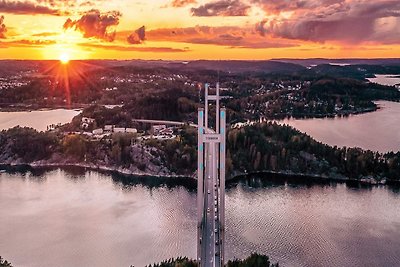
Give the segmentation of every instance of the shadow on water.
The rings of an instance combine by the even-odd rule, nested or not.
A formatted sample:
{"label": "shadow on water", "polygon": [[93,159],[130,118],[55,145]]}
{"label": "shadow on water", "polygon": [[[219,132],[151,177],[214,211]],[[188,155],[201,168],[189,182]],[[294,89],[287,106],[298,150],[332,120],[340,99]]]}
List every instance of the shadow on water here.
{"label": "shadow on water", "polygon": [[33,168],[28,165],[11,166],[9,165],[0,165],[0,170],[9,174],[18,174],[20,178],[27,178],[39,181],[46,181],[46,176],[45,174],[51,171],[61,170],[65,172],[68,180],[76,182],[86,179],[86,174],[92,172],[98,173],[111,176],[113,183],[123,188],[128,190],[133,187],[142,186],[150,189],[163,187],[171,190],[178,187],[184,187],[190,192],[195,192],[197,189],[197,182],[195,179],[188,177],[167,177],[145,176],[127,175],[121,174],[115,171],[91,170],[83,167],[70,166],[60,167],[45,167]]}
{"label": "shadow on water", "polygon": [[309,177],[293,175],[289,175],[272,173],[259,173],[255,174],[251,174],[239,176],[232,178],[228,183],[227,188],[233,188],[239,185],[248,187],[257,188],[276,187],[283,186],[294,187],[292,188],[303,187],[309,188],[313,187],[318,186],[324,187],[325,186],[336,187],[337,183],[327,180],[309,179]]}
{"label": "shadow on water", "polygon": [[197,181],[189,177],[185,178],[181,177],[163,177],[145,176],[123,175],[115,172],[111,172],[111,176],[114,183],[121,186],[125,189],[129,189],[133,187],[139,186],[143,186],[150,189],[162,187],[169,189],[173,189],[178,187],[182,187],[186,188],[190,192],[195,192],[197,189]]}
{"label": "shadow on water", "polygon": [[[178,187],[184,187],[190,192],[196,192],[197,188],[197,180],[189,177],[171,177],[141,176],[122,174],[115,171],[93,170],[82,167],[71,166],[59,167],[47,167],[33,168],[27,165],[14,166],[6,165],[0,165],[0,172],[5,172],[9,174],[19,174],[21,178],[34,180],[38,182],[42,182],[46,180],[46,173],[57,170],[62,170],[68,174],[68,179],[72,181],[80,181],[86,179],[85,175],[90,172],[96,172],[102,174],[111,176],[113,183],[127,190],[137,186],[142,186],[151,189],[163,187],[171,190]],[[238,186],[244,186],[254,188],[263,188],[285,186],[294,188],[301,187],[311,188],[314,187],[335,187],[339,184],[345,184],[347,188],[355,190],[371,190],[378,187],[383,187],[396,194],[400,193],[400,182],[388,182],[387,185],[377,185],[362,183],[356,180],[339,181],[332,179],[323,179],[311,176],[297,175],[291,175],[275,173],[266,173],[242,175],[227,180],[226,185],[227,190],[232,189]]]}
{"label": "shadow on water", "polygon": [[307,188],[318,187],[335,187],[339,184],[345,184],[348,189],[359,190],[371,190],[378,187],[387,189],[397,194],[400,193],[400,184],[396,182],[390,182],[386,185],[378,185],[363,183],[356,180],[348,180],[344,181],[332,179],[324,179],[316,177],[300,175],[292,175],[273,173],[269,173],[260,173],[237,176],[231,179],[227,183],[227,188],[230,189],[237,187],[239,185],[254,188],[260,188],[273,187],[286,186],[294,188],[303,187]]}

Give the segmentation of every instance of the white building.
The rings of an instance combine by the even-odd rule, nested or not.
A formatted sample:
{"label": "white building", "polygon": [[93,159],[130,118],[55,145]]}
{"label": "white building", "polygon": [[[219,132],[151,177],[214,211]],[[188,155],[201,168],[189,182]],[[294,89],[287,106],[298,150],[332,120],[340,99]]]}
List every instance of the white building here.
{"label": "white building", "polygon": [[81,122],[81,128],[84,129],[88,129],[95,121],[95,119],[90,118],[86,117],[82,117]]}
{"label": "white building", "polygon": [[91,124],[95,122],[95,119],[90,118],[86,117],[82,117],[81,121],[82,123],[86,123]]}
{"label": "white building", "polygon": [[151,131],[152,129],[152,133],[155,135],[158,135],[160,131],[165,129],[167,128],[166,125],[153,125]]}
{"label": "white building", "polygon": [[159,131],[159,135],[173,135],[173,129],[171,128],[166,128],[164,129],[163,129]]}
{"label": "white building", "polygon": [[104,128],[104,132],[113,132],[114,126],[112,125],[105,125]]}
{"label": "white building", "polygon": [[131,133],[136,134],[138,132],[136,128],[126,128],[126,133]]}
{"label": "white building", "polygon": [[96,129],[91,132],[95,135],[99,135],[103,134],[104,130],[103,132],[103,129],[99,128],[100,129]]}
{"label": "white building", "polygon": [[125,128],[119,128],[115,127],[113,131],[115,133],[125,133]]}

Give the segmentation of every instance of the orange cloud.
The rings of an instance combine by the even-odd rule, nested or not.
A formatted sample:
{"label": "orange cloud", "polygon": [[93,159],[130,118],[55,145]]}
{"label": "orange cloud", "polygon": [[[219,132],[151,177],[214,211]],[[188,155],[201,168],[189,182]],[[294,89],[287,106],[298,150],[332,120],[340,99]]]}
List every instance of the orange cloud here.
{"label": "orange cloud", "polygon": [[115,38],[115,31],[109,29],[113,27],[117,26],[122,15],[119,11],[113,11],[102,13],[96,9],[92,9],[85,13],[80,19],[76,20],[71,20],[69,17],[62,27],[66,30],[72,28],[76,30],[81,32],[85,38],[90,38],[92,37],[112,42]]}
{"label": "orange cloud", "polygon": [[56,32],[42,32],[40,33],[32,34],[32,36],[37,37],[43,37],[56,36],[60,34]]}
{"label": "orange cloud", "polygon": [[[47,5],[43,5],[31,2],[25,1],[12,1],[0,0],[0,12],[15,14],[34,15],[40,14],[43,15],[54,15],[56,16],[65,15],[69,13],[67,11],[63,11],[58,8],[55,8]],[[39,1],[42,2],[44,1]]]}
{"label": "orange cloud", "polygon": [[5,34],[7,31],[6,25],[2,22],[4,22],[4,16],[1,16],[0,19],[0,38],[6,38]]}
{"label": "orange cloud", "polygon": [[38,47],[47,47],[45,46],[56,44],[56,41],[50,40],[31,40],[21,39],[23,40],[19,40],[4,42],[0,42],[0,44],[3,48],[14,47]]}
{"label": "orange cloud", "polygon": [[166,53],[174,53],[187,52],[191,50],[186,49],[173,48],[167,47],[138,47],[114,45],[93,44],[91,43],[82,43],[78,46],[84,47],[100,49],[114,50],[119,51],[128,51],[145,52]]}
{"label": "orange cloud", "polygon": [[197,1],[195,0],[173,0],[171,4],[172,7],[183,7],[188,5],[191,4],[197,3]]}
{"label": "orange cloud", "polygon": [[248,28],[243,28],[231,26],[218,27],[202,26],[196,26],[198,27],[176,28],[165,28],[146,31],[147,39],[151,41],[162,41],[177,42],[197,44],[207,44],[225,46],[235,48],[252,48],[256,49],[267,48],[276,48],[297,46],[297,43],[293,41],[284,40],[277,38],[273,39],[260,36],[255,30]]}
{"label": "orange cloud", "polygon": [[131,34],[127,37],[127,39],[128,43],[133,44],[141,44],[145,39],[145,26],[142,26],[136,30]]}

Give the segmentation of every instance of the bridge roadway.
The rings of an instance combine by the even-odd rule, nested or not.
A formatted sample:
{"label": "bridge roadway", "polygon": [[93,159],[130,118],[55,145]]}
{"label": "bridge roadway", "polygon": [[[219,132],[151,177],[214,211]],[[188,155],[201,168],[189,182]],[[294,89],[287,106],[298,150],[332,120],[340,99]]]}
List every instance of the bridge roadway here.
{"label": "bridge roadway", "polygon": [[169,125],[182,126],[186,124],[189,124],[190,126],[197,127],[197,124],[191,123],[180,122],[176,121],[164,120],[160,120],[142,119],[132,119],[132,121],[136,122],[152,124],[162,124]]}
{"label": "bridge roadway", "polygon": [[[221,256],[220,215],[220,194],[221,192],[219,184],[219,171],[217,167],[218,165],[218,145],[215,143],[210,143],[205,145],[205,156],[204,161],[205,165],[204,174],[204,191],[203,216],[204,220],[202,225],[201,244],[201,266],[211,267],[222,266],[221,261]],[[211,153],[213,149],[216,153]]]}

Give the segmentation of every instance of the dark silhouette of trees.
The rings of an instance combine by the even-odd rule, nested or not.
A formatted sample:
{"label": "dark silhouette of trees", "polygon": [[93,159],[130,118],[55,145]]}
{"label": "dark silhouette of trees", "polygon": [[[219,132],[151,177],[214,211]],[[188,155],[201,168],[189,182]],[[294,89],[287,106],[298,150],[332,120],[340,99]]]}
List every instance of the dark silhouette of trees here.
{"label": "dark silhouette of trees", "polygon": [[[247,258],[243,260],[238,259],[230,260],[224,267],[279,267],[279,264],[271,264],[269,257],[261,254],[254,253]],[[199,263],[186,257],[179,257],[175,259],[172,258],[156,264],[145,266],[148,267],[197,267]],[[133,265],[130,266],[133,267]]]}
{"label": "dark silhouette of trees", "polygon": [[363,150],[359,148],[344,148],[332,147],[316,141],[309,136],[300,132],[289,126],[282,126],[271,122],[244,127],[239,129],[231,129],[228,134],[227,141],[227,147],[229,152],[229,156],[232,160],[233,170],[244,172],[250,172],[266,170],[281,171],[290,171],[294,173],[323,175],[330,176],[341,175],[352,178],[357,179],[370,176],[379,179],[384,177],[395,180],[400,180],[399,152],[382,154],[377,152]]}
{"label": "dark silhouette of trees", "polygon": [[13,267],[11,263],[4,259],[0,256],[0,267]]}
{"label": "dark silhouette of trees", "polygon": [[30,162],[35,160],[48,159],[58,146],[58,139],[56,135],[51,133],[38,132],[31,128],[27,128],[15,127],[6,131],[2,131],[0,134],[0,143],[1,151],[6,154],[13,157],[22,158],[25,162]]}

